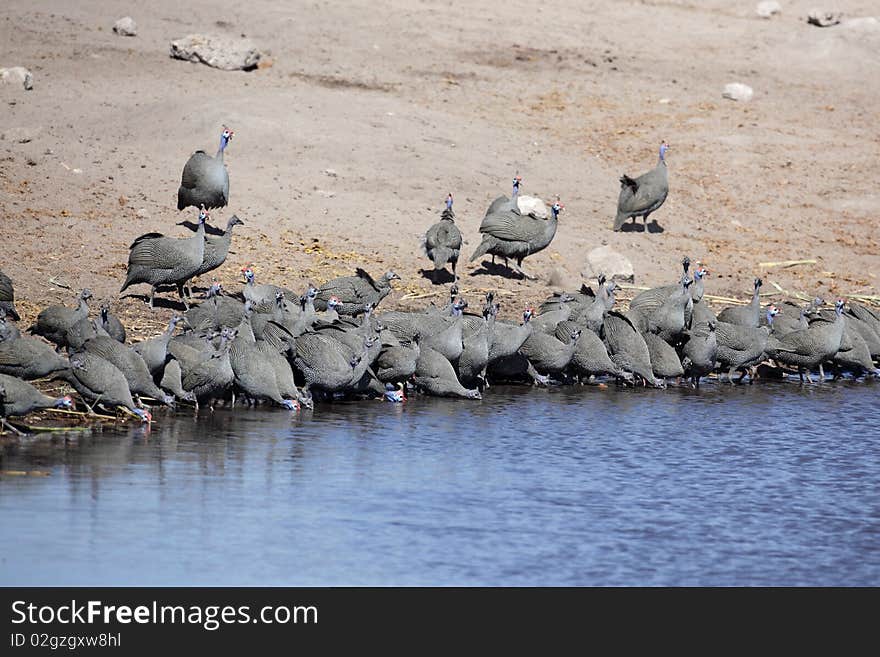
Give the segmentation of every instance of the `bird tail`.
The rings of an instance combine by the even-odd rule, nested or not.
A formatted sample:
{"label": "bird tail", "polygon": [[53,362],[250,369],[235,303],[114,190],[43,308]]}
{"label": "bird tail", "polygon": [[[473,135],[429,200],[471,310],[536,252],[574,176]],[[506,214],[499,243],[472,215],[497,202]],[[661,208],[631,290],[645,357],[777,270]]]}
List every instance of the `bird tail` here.
{"label": "bird tail", "polygon": [[452,258],[453,253],[452,250],[446,247],[442,247],[438,246],[433,249],[431,256],[435,270],[443,269],[448,261]]}
{"label": "bird tail", "polygon": [[482,241],[473,254],[470,258],[468,262],[473,262],[474,260],[486,254],[491,249],[494,244],[494,239],[489,236],[484,236]]}

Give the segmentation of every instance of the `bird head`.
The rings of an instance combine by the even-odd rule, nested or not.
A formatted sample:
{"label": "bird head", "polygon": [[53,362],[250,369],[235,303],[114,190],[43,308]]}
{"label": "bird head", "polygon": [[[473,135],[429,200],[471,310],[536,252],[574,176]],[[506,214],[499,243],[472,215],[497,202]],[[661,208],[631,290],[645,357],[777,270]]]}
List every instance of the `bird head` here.
{"label": "bird head", "polygon": [[842,314],[843,310],[844,310],[845,300],[843,299],[839,299],[836,301],[835,308],[836,312],[838,315]]}
{"label": "bird head", "polygon": [[555,218],[557,218],[560,212],[564,211],[564,204],[562,204],[558,197],[557,198],[553,205],[551,209]]}
{"label": "bird head", "polygon": [[136,408],[132,411],[141,418],[142,423],[149,424],[152,420],[152,416],[150,412],[143,409]]}
{"label": "bird head", "polygon": [[342,305],[338,297],[334,295],[329,298],[326,305],[330,308],[335,309]]}
{"label": "bird head", "polygon": [[299,403],[295,400],[287,399],[283,399],[282,406],[288,410],[292,411],[296,411],[300,409]]}
{"label": "bird head", "polygon": [[384,276],[387,281],[389,282],[393,280],[401,280],[401,278],[397,273],[392,270],[386,272]]}
{"label": "bird head", "polygon": [[90,299],[93,295],[90,289],[86,288],[81,291],[80,298],[84,301]]}
{"label": "bird head", "polygon": [[534,314],[534,310],[530,307],[526,307],[523,312],[523,322],[526,323],[532,318]]}
{"label": "bird head", "polygon": [[665,161],[665,156],[666,152],[671,148],[665,140],[661,142],[659,150],[659,156],[660,160]]}
{"label": "bird head", "polygon": [[695,270],[694,275],[695,279],[700,279],[704,277],[710,273],[708,269],[702,266],[700,266]]}
{"label": "bird head", "polygon": [[60,398],[55,401],[54,407],[57,408],[69,409],[73,408],[73,401],[71,395],[66,395]]}
{"label": "bird head", "polygon": [[767,310],[767,318],[768,324],[772,324],[773,319],[781,312],[775,305],[770,305]]}
{"label": "bird head", "polygon": [[253,265],[249,265],[241,268],[240,270],[244,278],[247,283],[254,283],[255,275],[253,269]]}
{"label": "bird head", "polygon": [[225,148],[232,139],[234,135],[234,131],[233,131],[226,126],[223,126],[223,131],[221,134],[221,150]]}

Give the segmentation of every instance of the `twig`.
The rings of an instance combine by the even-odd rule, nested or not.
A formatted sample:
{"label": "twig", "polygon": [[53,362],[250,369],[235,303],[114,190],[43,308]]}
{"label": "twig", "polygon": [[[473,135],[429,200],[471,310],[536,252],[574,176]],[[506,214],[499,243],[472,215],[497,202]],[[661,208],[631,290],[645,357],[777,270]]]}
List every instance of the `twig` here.
{"label": "twig", "polygon": [[762,268],[769,268],[778,267],[785,268],[798,265],[813,264],[818,262],[814,259],[806,259],[802,260],[794,260],[774,262],[767,262],[759,263],[758,266]]}
{"label": "twig", "polygon": [[49,278],[49,283],[58,287],[69,290],[73,288],[70,286],[62,282],[57,281],[54,276]]}
{"label": "twig", "polygon": [[84,417],[105,419],[110,420],[116,420],[116,417],[107,415],[103,415],[95,412],[89,413],[64,409],[52,408],[47,409],[47,411],[55,413]]}
{"label": "twig", "polygon": [[90,430],[90,427],[79,427],[75,426],[69,427],[36,426],[29,425],[21,425],[31,432],[63,432],[86,431]]}

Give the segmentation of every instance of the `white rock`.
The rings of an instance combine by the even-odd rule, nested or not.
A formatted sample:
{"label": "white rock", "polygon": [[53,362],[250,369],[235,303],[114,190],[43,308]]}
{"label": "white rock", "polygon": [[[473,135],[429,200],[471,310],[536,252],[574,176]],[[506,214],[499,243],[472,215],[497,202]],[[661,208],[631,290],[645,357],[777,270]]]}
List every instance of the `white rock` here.
{"label": "white rock", "polygon": [[588,278],[594,278],[602,274],[609,280],[634,283],[634,271],[631,262],[624,256],[608,246],[593,248],[587,255],[587,267],[589,271],[585,273]]}
{"label": "white rock", "polygon": [[753,91],[751,87],[742,83],[730,83],[725,86],[721,97],[742,102],[748,102],[753,97]]}
{"label": "white rock", "polygon": [[521,214],[526,215],[530,214],[536,218],[547,219],[549,215],[549,210],[544,202],[539,198],[526,195],[517,195],[517,204]]}
{"label": "white rock", "polygon": [[334,177],[334,178],[338,176],[337,172],[333,169],[329,168],[325,169],[323,173],[326,175],[330,177]]}
{"label": "white rock", "polygon": [[141,208],[136,211],[136,216],[139,218],[145,219],[149,219],[151,215],[150,214],[148,210],[144,208]]}
{"label": "white rock", "polygon": [[127,16],[119,19],[113,26],[113,32],[121,36],[136,36],[137,32],[137,26],[134,20],[131,17]]}
{"label": "white rock", "polygon": [[192,34],[171,42],[170,51],[170,57],[204,64],[224,70],[249,70],[257,67],[262,54],[251,41],[247,39],[213,35]]}
{"label": "white rock", "polygon": [[25,90],[31,90],[33,87],[33,75],[28,69],[19,66],[7,68],[0,68],[0,82],[10,84],[21,84]]}
{"label": "white rock", "polygon": [[758,16],[766,19],[771,17],[776,14],[781,13],[781,5],[774,0],[768,0],[757,3],[756,12]]}

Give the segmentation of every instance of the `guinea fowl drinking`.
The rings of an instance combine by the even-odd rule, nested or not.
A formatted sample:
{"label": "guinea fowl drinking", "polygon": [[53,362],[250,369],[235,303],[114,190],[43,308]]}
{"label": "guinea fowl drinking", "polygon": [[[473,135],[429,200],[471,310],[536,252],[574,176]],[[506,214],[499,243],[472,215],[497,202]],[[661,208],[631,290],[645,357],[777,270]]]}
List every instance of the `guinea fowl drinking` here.
{"label": "guinea fowl drinking", "polygon": [[182,173],[181,183],[178,192],[178,211],[190,206],[198,208],[203,206],[209,209],[224,207],[228,204],[229,194],[229,175],[224,163],[224,152],[234,135],[233,131],[224,126],[221,134],[219,147],[215,156],[211,157],[204,150],[198,150],[192,154],[186,163]]}
{"label": "guinea fowl drinking", "polygon": [[171,238],[158,233],[148,233],[139,237],[131,244],[128,262],[127,277],[120,291],[125,291],[129,286],[140,283],[148,283],[151,287],[149,297],[149,307],[153,309],[153,300],[157,286],[164,284],[172,284],[177,286],[179,295],[185,307],[190,309],[183,291],[184,284],[192,278],[202,265],[205,248],[205,223],[208,218],[208,214],[203,206],[199,214],[199,225],[195,235],[188,238]]}
{"label": "guinea fowl drinking", "polygon": [[613,231],[620,231],[628,217],[633,219],[633,225],[636,218],[642,216],[647,231],[647,218],[664,204],[668,194],[668,171],[665,159],[666,152],[670,149],[668,145],[664,140],[659,147],[659,158],[656,166],[651,170],[635,178],[623,174],[620,179],[621,187],[618,199],[617,212],[613,227]]}
{"label": "guinea fowl drinking", "polygon": [[843,317],[844,301],[838,300],[835,306],[835,321],[820,321],[812,323],[808,328],[789,333],[773,343],[768,350],[768,355],[780,363],[796,368],[802,382],[805,377],[812,384],[810,370],[819,367],[821,379],[824,380],[823,362],[833,357],[839,351],[844,335],[845,323]]}
{"label": "guinea fowl drinking", "polygon": [[68,345],[67,331],[77,322],[88,317],[89,309],[87,301],[92,297],[91,289],[86,288],[79,294],[77,307],[72,309],[62,305],[53,305],[48,307],[40,312],[35,322],[27,331],[32,334],[41,336],[54,343],[58,350]]}
{"label": "guinea fowl drinking", "polygon": [[45,395],[32,385],[15,377],[0,373],[0,425],[7,427],[17,434],[22,435],[20,431],[7,422],[7,418],[24,416],[35,411],[51,408],[72,408],[72,398],[66,395],[60,398],[53,398]]}
{"label": "guinea fowl drinking", "polygon": [[530,214],[526,215],[521,214],[514,197],[513,202],[508,203],[506,197],[499,197],[492,205],[481,223],[479,231],[483,234],[482,241],[470,258],[470,263],[484,255],[489,254],[504,258],[506,264],[510,258],[516,261],[513,270],[522,277],[535,280],[534,276],[526,273],[522,268],[522,262],[528,256],[543,250],[551,243],[557,231],[559,214],[563,211],[564,207],[558,199],[551,208],[550,217],[546,219],[538,218]]}

